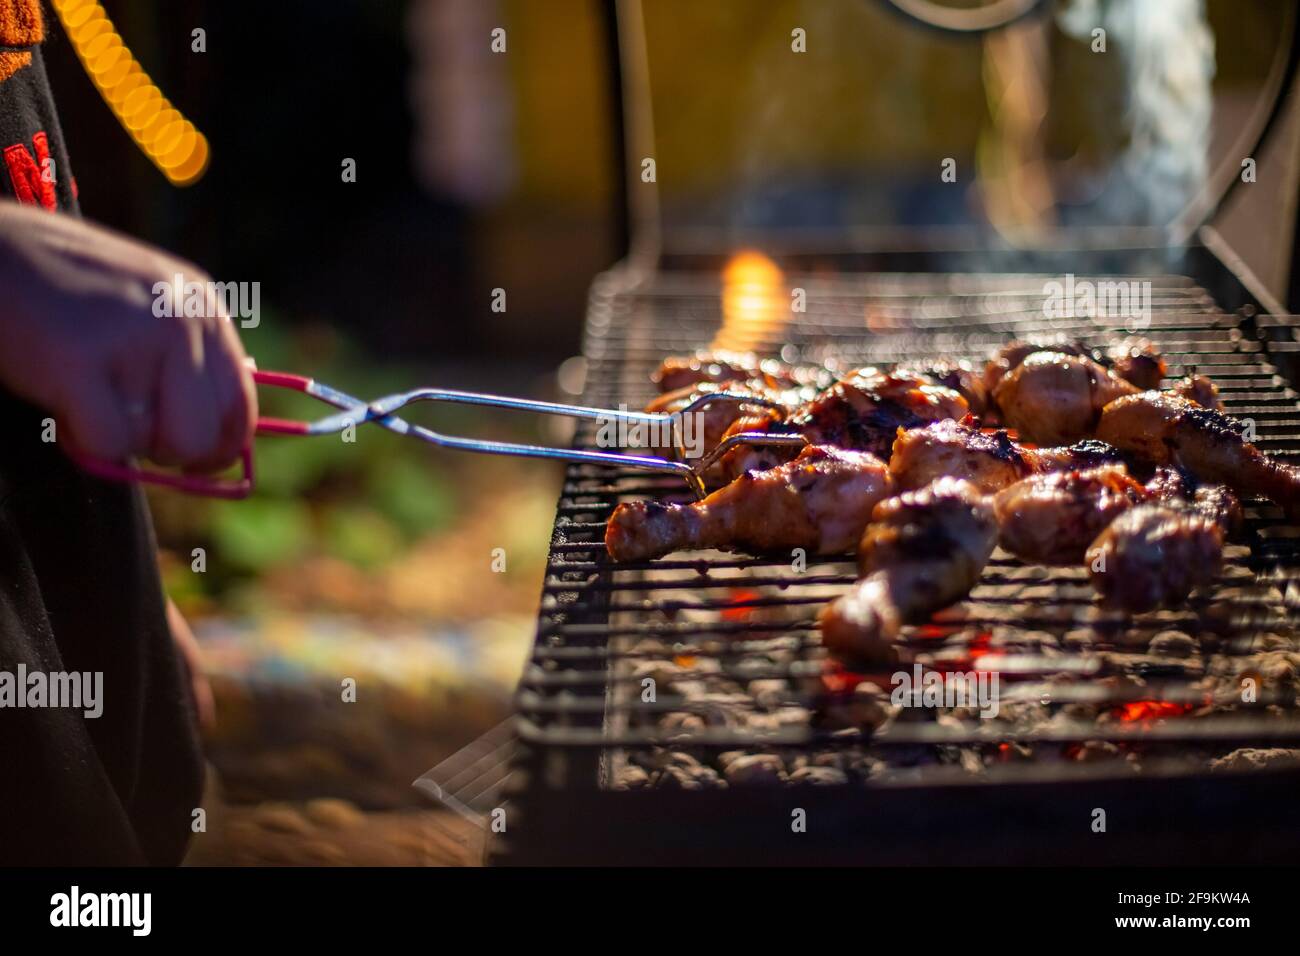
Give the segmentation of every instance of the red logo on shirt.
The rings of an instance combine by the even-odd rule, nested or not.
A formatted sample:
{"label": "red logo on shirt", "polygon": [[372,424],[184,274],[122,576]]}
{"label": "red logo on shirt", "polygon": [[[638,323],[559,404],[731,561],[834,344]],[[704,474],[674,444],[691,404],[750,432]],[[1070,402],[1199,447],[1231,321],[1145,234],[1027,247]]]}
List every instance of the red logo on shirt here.
{"label": "red logo on shirt", "polygon": [[16,144],[5,148],[3,153],[16,198],[19,202],[31,205],[39,205],[51,211],[57,210],[57,195],[55,185],[54,165],[50,153],[47,136],[42,130],[33,136],[35,158],[24,144]]}

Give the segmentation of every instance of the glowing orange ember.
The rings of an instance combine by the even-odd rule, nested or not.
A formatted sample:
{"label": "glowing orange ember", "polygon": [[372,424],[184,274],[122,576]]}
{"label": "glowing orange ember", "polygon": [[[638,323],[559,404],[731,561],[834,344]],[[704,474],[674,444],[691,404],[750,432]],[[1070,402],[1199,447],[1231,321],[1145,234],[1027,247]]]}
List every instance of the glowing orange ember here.
{"label": "glowing orange ember", "polygon": [[727,621],[741,621],[748,620],[754,612],[754,608],[746,605],[762,596],[758,592],[746,589],[733,589],[729,597],[729,606],[721,610],[721,617]]}
{"label": "glowing orange ember", "polygon": [[1127,722],[1150,720],[1168,717],[1175,717],[1184,715],[1193,709],[1193,705],[1157,700],[1143,700],[1122,704],[1113,711],[1114,715],[1122,721]]}

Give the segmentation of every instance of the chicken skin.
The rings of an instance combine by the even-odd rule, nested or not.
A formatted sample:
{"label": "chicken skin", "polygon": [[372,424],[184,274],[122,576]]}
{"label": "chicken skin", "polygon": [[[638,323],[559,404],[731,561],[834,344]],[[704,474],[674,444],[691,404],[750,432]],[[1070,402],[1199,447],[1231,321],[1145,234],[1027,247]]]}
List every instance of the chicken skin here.
{"label": "chicken skin", "polygon": [[1300,468],[1271,459],[1245,438],[1246,425],[1226,415],[1180,396],[1150,391],[1118,399],[1104,409],[1097,431],[1099,438],[1158,464],[1171,464],[1185,469],[1201,481],[1227,485],[1241,495],[1267,497],[1284,508],[1290,520],[1300,520]]}
{"label": "chicken skin", "polygon": [[1053,352],[1037,352],[1030,355],[998,383],[994,395],[1004,424],[1017,430],[1022,439],[1045,445],[1067,444],[1093,436],[1102,409],[1117,398],[1137,392],[1137,388],[1090,359]]}
{"label": "chicken skin", "polygon": [[904,375],[916,375],[927,380],[932,384],[946,387],[958,393],[966,402],[970,412],[978,417],[988,410],[989,400],[983,372],[975,370],[969,362],[941,360],[901,367],[897,370]]}
{"label": "chicken skin", "polygon": [[1175,508],[1159,503],[1148,503],[1136,507],[1121,515],[1104,529],[1088,549],[1088,564],[1091,581],[1105,605],[1136,613],[1174,606],[1185,600],[1194,588],[1212,583],[1221,565],[1224,533],[1221,525],[1210,517],[1186,508]]}
{"label": "chicken skin", "polygon": [[1093,349],[1080,342],[1038,343],[1015,340],[1005,345],[987,365],[983,376],[986,393],[992,395],[1000,381],[1035,352],[1054,352],[1071,356],[1087,358],[1113,371],[1116,375],[1140,389],[1156,389],[1167,372],[1167,366],[1157,346],[1142,337],[1130,336],[1103,349]]}
{"label": "chicken skin", "polygon": [[[970,411],[967,402],[957,391],[934,383],[922,374],[903,372],[884,372],[870,367],[850,374],[782,418],[775,414],[738,419],[727,433],[762,432],[777,434],[802,434],[810,445],[825,445],[865,452],[887,459],[899,428],[910,428],[943,419],[960,419]],[[755,469],[767,469],[790,455],[778,447],[747,446],[736,449],[723,460],[727,474],[734,476]]]}
{"label": "chicken skin", "polygon": [[1086,550],[1099,533],[1123,512],[1149,498],[1149,491],[1129,476],[1124,465],[1109,465],[1082,471],[1060,472],[1029,477],[999,492],[993,500],[1000,529],[999,542],[1004,549],[1024,560],[1051,565],[1078,564],[1084,560]]}
{"label": "chicken skin", "polygon": [[737,381],[756,381],[769,388],[783,389],[808,385],[823,387],[830,384],[833,377],[827,369],[813,366],[794,366],[769,358],[761,359],[752,353],[701,350],[689,356],[673,356],[664,360],[652,377],[662,393],[672,392],[704,382],[717,383]]}
{"label": "chicken skin", "polygon": [[995,493],[1024,478],[1036,473],[1089,468],[1119,461],[1119,451],[1098,441],[1080,442],[1073,446],[1037,449],[1022,446],[1010,439],[1006,431],[987,432],[965,422],[945,420],[922,427],[900,431],[894,443],[890,460],[890,471],[901,490],[919,489],[945,475],[969,481],[984,494]]}
{"label": "chicken skin", "polygon": [[608,554],[618,562],[645,560],[683,549],[737,548],[755,552],[801,548],[816,554],[840,554],[856,548],[875,505],[892,492],[892,480],[884,463],[870,454],[809,445],[794,459],[766,471],[748,472],[698,502],[686,504],[641,501],[619,504],[607,523],[605,541]]}
{"label": "chicken skin", "polygon": [[945,477],[921,490],[908,492],[877,504],[859,547],[859,570],[863,578],[822,612],[820,621],[823,643],[832,654],[845,661],[866,664],[892,663],[896,659],[895,642],[903,624],[926,620],[930,614],[965,596],[980,576],[997,542],[997,523],[991,503],[971,483]]}

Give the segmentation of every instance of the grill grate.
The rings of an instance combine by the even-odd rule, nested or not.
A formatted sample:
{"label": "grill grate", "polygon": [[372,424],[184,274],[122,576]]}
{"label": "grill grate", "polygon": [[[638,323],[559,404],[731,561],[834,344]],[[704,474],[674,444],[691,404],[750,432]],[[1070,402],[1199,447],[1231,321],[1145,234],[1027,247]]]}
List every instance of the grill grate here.
{"label": "grill grate", "polygon": [[[999,719],[979,720],[959,712],[908,710],[873,734],[858,720],[835,719],[858,676],[888,688],[887,675],[830,676],[815,624],[819,608],[855,580],[853,560],[813,558],[799,571],[788,557],[699,552],[651,562],[612,565],[603,550],[604,523],[618,501],[647,496],[682,499],[681,483],[637,473],[571,465],[558,506],[537,639],[518,694],[516,732],[544,766],[550,785],[623,787],[644,781],[635,767],[662,766],[666,754],[696,754],[701,765],[717,767],[723,751],[781,755],[786,769],[813,761],[847,769],[849,781],[950,763],[975,773],[991,763],[1086,760],[1094,756],[1172,760],[1198,767],[1237,747],[1300,743],[1295,677],[1300,661],[1295,629],[1300,612],[1299,529],[1282,524],[1280,509],[1263,502],[1248,502],[1245,532],[1228,547],[1219,581],[1182,607],[1132,618],[1097,607],[1084,569],[1028,566],[998,550],[969,599],[905,633],[905,646],[934,668],[997,670],[1004,681]],[[756,347],[792,362],[827,362],[839,368],[946,357],[981,360],[1005,340],[1059,335],[1101,346],[1128,332],[1120,320],[1101,318],[1044,319],[1044,275],[841,274],[788,277],[785,285],[806,290],[806,311],[772,325]],[[1131,277],[1151,284],[1151,322],[1140,333],[1158,343],[1175,378],[1195,369],[1216,381],[1229,414],[1254,421],[1261,450],[1300,461],[1300,406],[1260,340],[1243,335],[1241,317],[1225,313],[1192,279],[1172,275]],[[654,395],[649,376],[664,356],[708,346],[722,323],[720,279],[682,273],[660,275],[629,291],[604,278],[592,290],[585,350],[588,360],[587,405],[640,407]],[[1258,700],[1237,703],[1243,673],[1258,679]],[[645,677],[655,678],[655,700],[643,700]],[[576,440],[589,448],[595,431],[584,426]]]}

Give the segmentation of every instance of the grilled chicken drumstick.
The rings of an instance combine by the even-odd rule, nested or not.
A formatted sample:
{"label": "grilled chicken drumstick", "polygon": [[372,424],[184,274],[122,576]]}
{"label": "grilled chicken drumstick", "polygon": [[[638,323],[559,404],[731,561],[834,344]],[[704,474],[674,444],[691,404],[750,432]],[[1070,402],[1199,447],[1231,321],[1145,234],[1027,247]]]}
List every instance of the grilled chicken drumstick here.
{"label": "grilled chicken drumstick", "polygon": [[945,420],[922,427],[901,431],[894,443],[890,460],[890,471],[901,490],[919,489],[944,476],[968,480],[983,493],[992,494],[1032,474],[1094,467],[1119,461],[1119,451],[1097,440],[1080,442],[1072,446],[1036,449],[1022,446],[1012,440],[1005,430],[987,432],[964,422]]}
{"label": "grilled chicken drumstick", "polygon": [[1242,521],[1242,508],[1235,494],[1222,485],[1208,485],[1193,489],[1184,474],[1162,465],[1145,487],[1154,499],[1123,514],[1099,535],[1087,551],[1091,581],[1105,604],[1136,614],[1181,603],[1195,587],[1213,582],[1221,563],[1224,538]]}
{"label": "grilled chicken drumstick", "polygon": [[1050,445],[1067,444],[1093,436],[1100,414],[1105,406],[1116,399],[1139,391],[1136,387],[1090,359],[1057,352],[1034,352],[997,384],[994,396],[1004,424],[1016,429],[1023,440]]}
{"label": "grilled chicken drumstick", "polygon": [[[926,375],[906,371],[884,372],[872,367],[855,371],[794,410],[783,420],[776,414],[738,419],[730,428],[727,435],[750,431],[805,435],[810,445],[826,445],[869,453],[887,459],[899,428],[909,428],[947,418],[961,419],[969,412],[969,405],[959,393],[945,386],[934,384]],[[734,476],[753,469],[768,469],[784,458],[781,448],[744,445],[724,458],[727,473]]]}
{"label": "grilled chicken drumstick", "polygon": [[1271,459],[1244,438],[1245,426],[1229,416],[1175,395],[1150,391],[1118,399],[1104,409],[1097,431],[1098,438],[1159,464],[1174,464],[1187,470],[1202,481],[1225,484],[1241,495],[1263,495],[1283,507],[1290,519],[1300,521],[1300,468]]}
{"label": "grilled chicken drumstick", "polygon": [[908,492],[877,504],[859,547],[859,568],[863,577],[850,592],[830,604],[821,614],[822,643],[839,659],[870,664],[896,661],[895,641],[903,624],[923,620],[934,612],[965,596],[980,576],[997,541],[997,526],[992,505],[971,483],[945,477],[919,491]]}
{"label": "grilled chicken drumstick", "polygon": [[1025,560],[1047,564],[1077,564],[1083,561],[1088,547],[1101,531],[1123,512],[1148,499],[1150,494],[1142,485],[1130,477],[1124,465],[1108,465],[1099,468],[1031,476],[1001,491],[992,499],[1000,528],[999,542],[1004,549]]}
{"label": "grilled chicken drumstick", "polygon": [[1089,359],[1111,370],[1117,375],[1140,389],[1156,389],[1167,372],[1167,366],[1157,347],[1147,339],[1131,336],[1101,349],[1091,348],[1081,342],[1038,343],[1015,340],[1006,344],[987,365],[984,374],[985,390],[991,394],[1002,379],[1021,364],[1028,356],[1037,352],[1054,352]]}
{"label": "grilled chicken drumstick", "polygon": [[795,459],[763,472],[747,472],[701,501],[687,504],[640,501],[620,504],[607,522],[605,546],[614,561],[636,561],[661,556],[680,549],[739,548],[757,552],[800,547],[817,554],[843,553],[856,547],[875,504],[890,494],[893,484],[885,464],[870,454],[809,445]]}
{"label": "grilled chicken drumstick", "polygon": [[1135,614],[1175,605],[1186,598],[1195,587],[1213,582],[1221,564],[1224,531],[1218,522],[1190,509],[1180,509],[1157,503],[1147,503],[1129,510],[1105,528],[1088,549],[1088,563],[1091,581],[1106,604]]}

